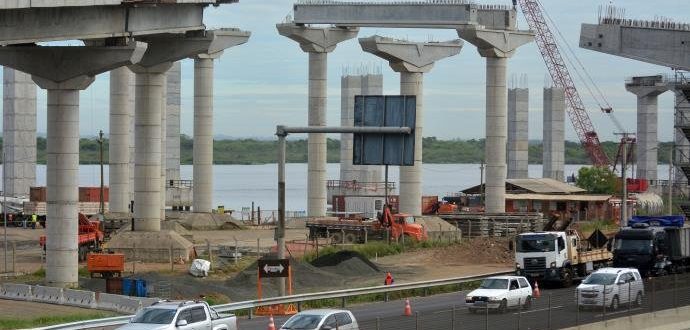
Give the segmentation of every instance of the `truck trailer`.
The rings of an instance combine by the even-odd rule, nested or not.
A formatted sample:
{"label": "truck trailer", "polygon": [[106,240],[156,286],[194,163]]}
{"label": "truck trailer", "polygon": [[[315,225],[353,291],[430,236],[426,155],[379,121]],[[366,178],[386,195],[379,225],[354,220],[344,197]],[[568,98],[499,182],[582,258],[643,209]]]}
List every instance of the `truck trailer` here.
{"label": "truck trailer", "polygon": [[638,269],[643,276],[659,276],[686,271],[690,266],[690,227],[685,226],[683,216],[666,216],[662,217],[636,216],[629,221],[629,227],[621,228],[614,238],[612,246],[613,258],[613,264],[617,267],[633,267]]}

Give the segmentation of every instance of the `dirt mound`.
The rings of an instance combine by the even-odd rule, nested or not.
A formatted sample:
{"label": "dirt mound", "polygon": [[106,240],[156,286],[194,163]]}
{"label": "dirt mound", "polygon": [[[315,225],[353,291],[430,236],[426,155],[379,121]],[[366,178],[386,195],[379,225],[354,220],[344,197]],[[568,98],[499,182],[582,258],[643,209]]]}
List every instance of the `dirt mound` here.
{"label": "dirt mound", "polygon": [[443,232],[454,232],[458,229],[453,225],[444,220],[439,217],[435,216],[423,216],[423,217],[415,219],[415,222],[422,225],[426,228],[427,232],[434,232],[438,231]]}
{"label": "dirt mound", "polygon": [[514,255],[508,248],[508,239],[486,238],[476,238],[459,244],[433,250],[431,258],[440,262],[444,261],[449,262],[467,264],[486,264],[490,263],[503,264],[513,264],[514,260]]}
{"label": "dirt mound", "polygon": [[339,252],[322,256],[312,261],[311,264],[323,270],[331,272],[339,275],[352,276],[357,276],[380,273],[380,268],[359,253],[352,251],[339,251]]}

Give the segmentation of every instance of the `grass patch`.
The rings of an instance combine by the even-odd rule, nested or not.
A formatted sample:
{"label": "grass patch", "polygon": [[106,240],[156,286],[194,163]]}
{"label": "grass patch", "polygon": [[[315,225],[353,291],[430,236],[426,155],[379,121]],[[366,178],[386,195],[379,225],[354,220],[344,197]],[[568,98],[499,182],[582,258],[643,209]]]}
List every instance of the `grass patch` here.
{"label": "grass patch", "polygon": [[[404,247],[402,243],[394,242],[389,244],[384,241],[373,241],[366,244],[342,245],[331,245],[320,248],[318,255],[319,257],[345,250],[357,252],[370,259],[391,255],[399,254],[405,252],[411,252],[416,250],[432,248],[445,247],[458,244],[460,243],[444,241],[428,240],[430,241],[418,242],[405,242]],[[303,258],[304,261],[311,262],[317,258],[316,252],[306,254]]]}
{"label": "grass patch", "polygon": [[90,313],[66,315],[47,316],[30,319],[22,319],[0,318],[0,329],[11,329],[30,328],[46,326],[64,323],[67,323],[114,316],[117,314],[102,312],[97,312],[95,313]]}

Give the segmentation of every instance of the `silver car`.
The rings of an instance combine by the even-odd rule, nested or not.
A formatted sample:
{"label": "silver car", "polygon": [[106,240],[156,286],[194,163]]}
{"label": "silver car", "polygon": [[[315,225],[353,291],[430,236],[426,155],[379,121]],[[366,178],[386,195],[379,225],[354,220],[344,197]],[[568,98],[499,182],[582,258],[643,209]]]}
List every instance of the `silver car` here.
{"label": "silver car", "polygon": [[344,330],[359,330],[357,322],[353,314],[349,310],[327,309],[315,309],[313,310],[303,311],[291,317],[280,329],[283,330],[295,329],[306,330],[329,330],[333,329]]}
{"label": "silver car", "polygon": [[644,285],[643,280],[637,269],[631,268],[601,268],[591,274],[586,278],[582,282],[577,288],[577,303],[579,308],[591,307],[590,308],[607,306],[614,310],[623,304],[630,304],[636,306],[642,305],[644,294]]}

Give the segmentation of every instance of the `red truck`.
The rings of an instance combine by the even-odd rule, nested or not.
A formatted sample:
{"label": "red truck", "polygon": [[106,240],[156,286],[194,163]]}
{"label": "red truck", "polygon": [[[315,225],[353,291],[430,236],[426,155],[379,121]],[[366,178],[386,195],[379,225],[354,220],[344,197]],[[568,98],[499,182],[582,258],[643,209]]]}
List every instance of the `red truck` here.
{"label": "red truck", "polygon": [[[86,261],[88,252],[96,251],[104,239],[104,234],[100,229],[100,221],[88,219],[83,213],[79,213],[78,217],[79,221],[78,232],[78,255],[80,261]],[[39,243],[45,252],[46,246],[46,236],[44,235],[39,238]]]}
{"label": "red truck", "polygon": [[394,240],[398,240],[402,239],[414,241],[426,241],[428,237],[425,228],[421,225],[414,222],[414,217],[408,214],[392,214],[389,207],[384,207],[384,213],[376,220],[315,220],[306,222],[306,226],[309,230],[309,234],[310,238],[321,237],[330,237],[334,243],[362,243],[370,239],[384,239],[386,236],[386,232],[389,232],[389,237]]}

